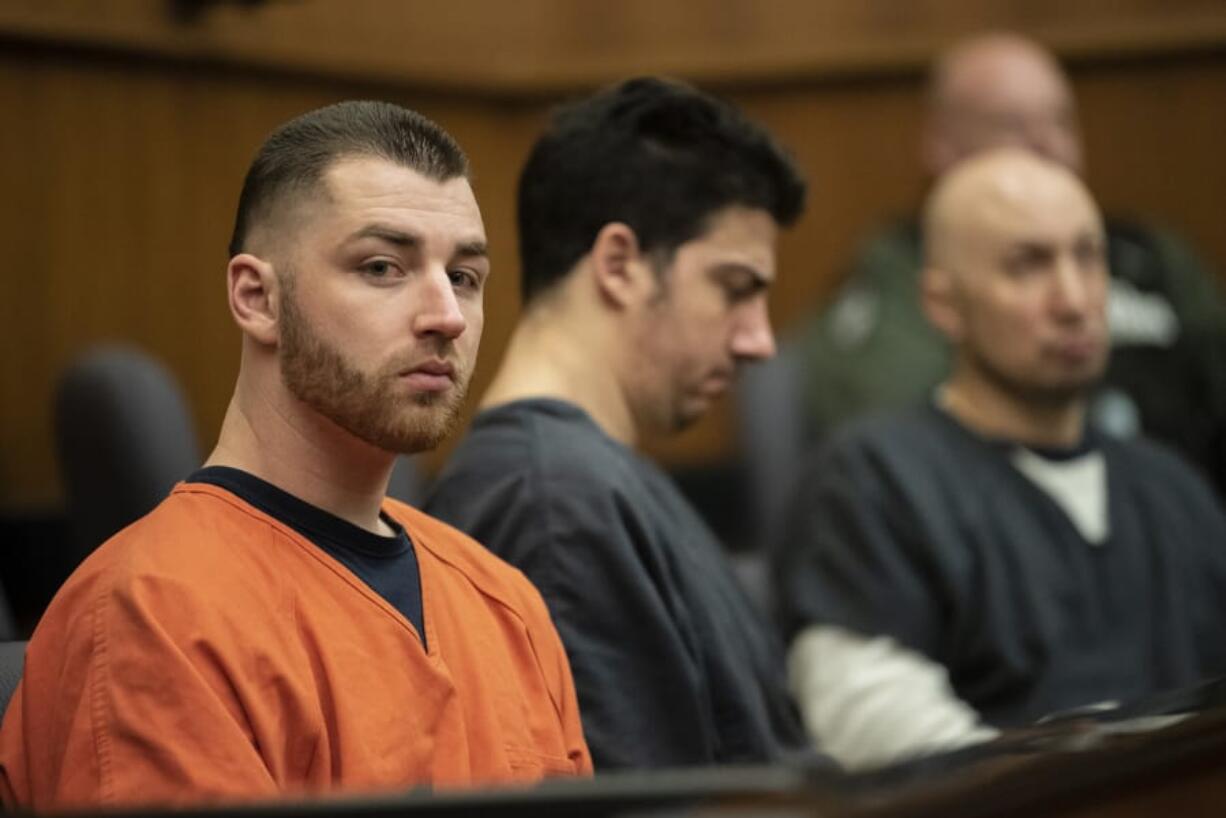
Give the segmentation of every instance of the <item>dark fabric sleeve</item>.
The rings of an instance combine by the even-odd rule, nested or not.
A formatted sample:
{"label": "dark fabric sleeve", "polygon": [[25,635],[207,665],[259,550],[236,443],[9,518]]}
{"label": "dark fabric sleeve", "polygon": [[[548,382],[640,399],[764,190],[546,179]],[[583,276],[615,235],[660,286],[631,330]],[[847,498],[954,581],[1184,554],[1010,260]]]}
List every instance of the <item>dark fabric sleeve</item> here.
{"label": "dark fabric sleeve", "polygon": [[837,439],[812,459],[789,504],[780,539],[771,550],[784,630],[790,640],[800,629],[817,624],[837,625],[871,636],[883,633],[934,658],[940,658],[943,623],[940,587],[934,552],[924,541],[923,523],[909,502],[904,478],[869,446]]}
{"label": "dark fabric sleeve", "polygon": [[521,503],[511,513],[530,516],[538,527],[532,553],[521,554],[519,563],[544,596],[569,655],[586,735],[597,769],[682,766],[709,763],[714,759],[712,712],[697,643],[687,626],[688,614],[670,578],[672,571],[651,524],[626,497],[607,485],[582,486],[568,480],[562,484],[541,486],[529,502]]}
{"label": "dark fabric sleeve", "polygon": [[699,649],[688,626],[688,614],[672,580],[673,570],[640,503],[628,498],[618,486],[634,482],[609,475],[625,464],[608,461],[581,443],[568,455],[569,440],[551,440],[539,445],[506,445],[488,438],[482,441],[481,457],[473,457],[444,474],[427,503],[428,512],[457,526],[525,573],[542,594],[565,647],[575,683],[584,731],[596,769],[682,766],[712,762],[714,731]]}
{"label": "dark fabric sleeve", "polygon": [[[1127,447],[1115,446],[1111,451],[1114,468],[1109,478],[1126,499],[1139,535],[1149,538],[1155,564],[1176,565],[1176,570],[1151,568],[1152,583],[1169,576],[1166,592],[1172,610],[1182,611],[1182,618],[1164,608],[1153,611],[1153,617],[1170,617],[1158,627],[1168,634],[1161,646],[1168,656],[1179,657],[1176,645],[1187,644],[1196,676],[1226,674],[1226,644],[1220,636],[1226,619],[1226,508],[1202,476],[1192,470],[1176,453],[1152,441],[1136,441]],[[1186,679],[1176,679],[1167,685],[1186,684]]]}

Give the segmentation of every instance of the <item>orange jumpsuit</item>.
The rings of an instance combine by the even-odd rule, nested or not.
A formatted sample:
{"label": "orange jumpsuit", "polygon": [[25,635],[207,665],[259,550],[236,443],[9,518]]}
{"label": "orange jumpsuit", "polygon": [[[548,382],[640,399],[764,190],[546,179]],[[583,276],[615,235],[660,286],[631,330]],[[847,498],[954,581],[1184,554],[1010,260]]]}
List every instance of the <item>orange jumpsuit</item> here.
{"label": "orange jumpsuit", "polygon": [[0,727],[0,791],[7,803],[34,809],[190,802],[409,788],[415,785],[454,787],[533,781],[545,776],[591,773],[569,666],[542,599],[525,578],[465,535],[405,505],[388,499],[383,509],[403,525],[414,543],[420,569],[427,651],[407,619],[333,558],[289,528],[219,487],[185,482],[150,514],[107,542],[84,562],[55,597],[29,644],[24,677]]}

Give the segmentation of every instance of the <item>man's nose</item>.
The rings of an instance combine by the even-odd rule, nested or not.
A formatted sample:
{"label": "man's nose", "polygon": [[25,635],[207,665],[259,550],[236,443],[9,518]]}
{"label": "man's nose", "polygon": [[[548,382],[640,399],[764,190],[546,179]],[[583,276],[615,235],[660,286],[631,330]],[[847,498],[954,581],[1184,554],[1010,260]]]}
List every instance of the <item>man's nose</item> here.
{"label": "man's nose", "polygon": [[743,307],[745,311],[735,326],[731,342],[731,352],[735,358],[745,361],[765,360],[775,356],[776,346],[770,320],[767,301],[764,296]]}
{"label": "man's nose", "polygon": [[461,310],[457,294],[446,269],[439,267],[430,270],[422,276],[419,286],[415,289],[413,311],[413,332],[418,335],[439,335],[451,340],[459,336],[467,329],[467,320]]}
{"label": "man's nose", "polygon": [[1094,285],[1093,277],[1096,272],[1085,269],[1072,258],[1065,255],[1057,264],[1052,296],[1054,308],[1061,317],[1084,317],[1091,306],[1091,291]]}

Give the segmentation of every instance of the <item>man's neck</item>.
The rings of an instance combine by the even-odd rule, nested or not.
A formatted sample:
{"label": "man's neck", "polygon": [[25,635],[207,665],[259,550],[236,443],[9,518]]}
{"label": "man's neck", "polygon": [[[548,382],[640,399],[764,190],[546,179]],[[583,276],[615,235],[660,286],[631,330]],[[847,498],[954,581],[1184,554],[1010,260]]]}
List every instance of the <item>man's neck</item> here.
{"label": "man's neck", "polygon": [[1028,446],[1057,449],[1070,449],[1080,444],[1083,438],[1086,412],[1085,401],[1080,399],[1048,404],[1026,403],[981,379],[956,375],[938,389],[938,404],[965,426],[984,436],[1009,440]]}
{"label": "man's neck", "polygon": [[306,502],[369,531],[385,535],[393,532],[379,515],[395,456],[361,441],[287,394],[278,380],[274,388],[262,388],[240,374],[239,384],[228,408],[216,446],[204,465],[209,466],[229,466],[247,471]]}
{"label": "man's neck", "polygon": [[608,340],[598,336],[608,329],[594,322],[586,324],[573,315],[549,314],[549,306],[541,306],[523,318],[513,334],[498,372],[481,400],[480,409],[486,409],[518,400],[533,398],[554,398],[572,403],[583,409],[607,435],[629,446],[634,446],[638,436],[636,425],[617,377],[614,363],[607,358]]}

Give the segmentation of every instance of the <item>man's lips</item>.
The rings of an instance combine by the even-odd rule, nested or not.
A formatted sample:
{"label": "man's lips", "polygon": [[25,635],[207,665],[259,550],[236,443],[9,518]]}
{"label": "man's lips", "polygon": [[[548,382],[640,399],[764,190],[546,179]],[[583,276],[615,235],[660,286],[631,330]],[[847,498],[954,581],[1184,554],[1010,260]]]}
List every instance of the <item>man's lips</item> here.
{"label": "man's lips", "polygon": [[705,379],[702,385],[701,391],[709,397],[718,397],[724,393],[731,385],[733,380],[733,372],[718,371],[711,374]]}
{"label": "man's lips", "polygon": [[416,365],[401,372],[401,376],[409,386],[418,391],[444,391],[453,385],[455,377],[455,368],[451,363],[441,360],[429,360]]}
{"label": "man's lips", "polygon": [[1078,361],[1095,356],[1100,350],[1102,342],[1094,338],[1070,338],[1053,343],[1049,349],[1058,357],[1071,361]]}

